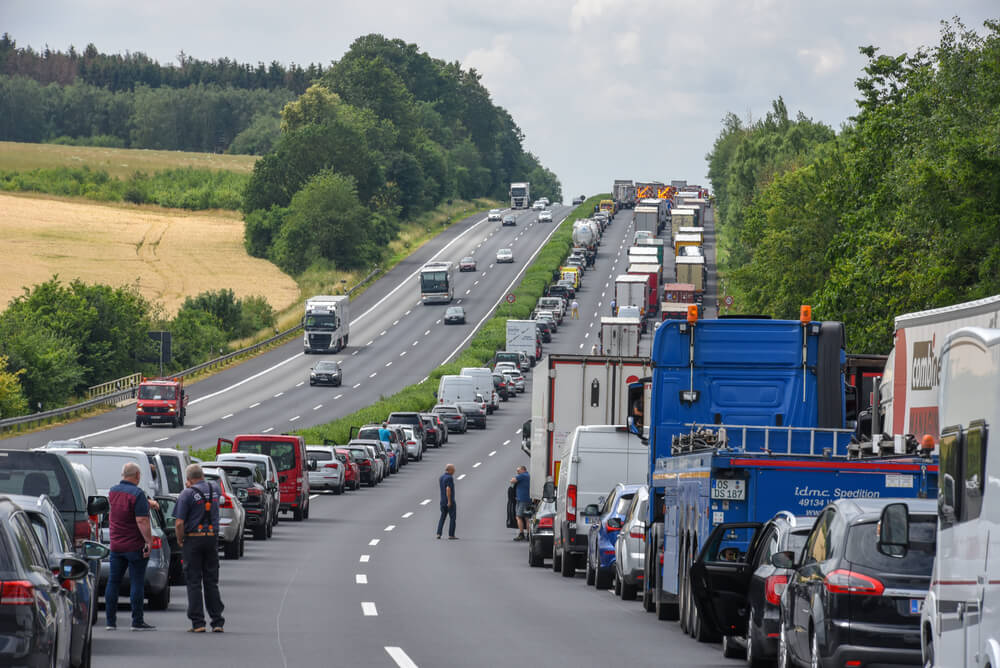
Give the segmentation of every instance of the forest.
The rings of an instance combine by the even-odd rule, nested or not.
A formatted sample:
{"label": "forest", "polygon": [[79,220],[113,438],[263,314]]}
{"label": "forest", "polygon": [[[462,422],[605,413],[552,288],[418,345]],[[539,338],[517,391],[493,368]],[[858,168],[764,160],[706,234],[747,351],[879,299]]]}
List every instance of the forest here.
{"label": "forest", "polygon": [[845,321],[849,350],[859,353],[886,353],[892,347],[893,319],[900,314],[949,305],[1000,293],[1000,79],[1000,23],[988,21],[981,32],[969,30],[957,20],[943,25],[939,45],[909,54],[887,56],[871,45],[860,49],[868,63],[856,81],[858,112],[837,132],[800,114],[792,119],[780,96],[763,119],[745,120],[729,113],[707,159],[716,202],[721,241],[720,259],[729,293],[734,296],[741,312],[795,318],[800,304],[811,304],[814,317]]}

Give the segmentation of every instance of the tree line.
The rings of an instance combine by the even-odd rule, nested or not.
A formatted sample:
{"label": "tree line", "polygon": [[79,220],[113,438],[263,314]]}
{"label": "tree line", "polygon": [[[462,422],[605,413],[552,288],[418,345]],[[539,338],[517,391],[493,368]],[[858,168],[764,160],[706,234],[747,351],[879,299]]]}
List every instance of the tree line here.
{"label": "tree line", "polygon": [[244,196],[245,242],[249,254],[270,259],[293,276],[318,263],[330,263],[345,269],[368,267],[377,262],[398,229],[398,221],[429,209],[453,197],[507,199],[510,181],[531,181],[533,193],[558,202],[562,198],[560,181],[523,147],[523,134],[507,111],[493,103],[476,70],[463,70],[460,65],[433,58],[414,45],[373,34],[356,39],[346,54],[326,70],[319,82],[282,110],[281,134],[273,149],[257,162]]}
{"label": "tree line", "polygon": [[274,326],[276,314],[263,297],[237,298],[231,289],[222,289],[187,298],[173,319],[165,316],[159,306],[145,299],[133,286],[114,287],[75,280],[67,284],[54,277],[27,290],[0,314],[0,418],[57,407],[83,395],[87,387],[138,372],[155,375],[159,372],[159,344],[149,337],[149,331],[170,331],[172,336],[172,357],[164,367],[168,374],[216,357],[228,348],[228,342]]}
{"label": "tree line", "polygon": [[892,57],[871,46],[860,48],[869,61],[857,81],[858,112],[837,132],[800,114],[791,120],[781,97],[762,120],[744,121],[729,113],[707,159],[716,201],[728,290],[738,299],[739,311],[794,318],[800,304],[812,304],[815,317],[845,321],[852,351],[883,354],[892,347],[893,319],[899,314],[933,308],[1000,293],[1000,156],[997,152],[997,129],[1000,125],[1000,84],[996,63],[1000,61],[1000,22],[986,21],[982,35],[956,21],[944,24],[938,46]]}

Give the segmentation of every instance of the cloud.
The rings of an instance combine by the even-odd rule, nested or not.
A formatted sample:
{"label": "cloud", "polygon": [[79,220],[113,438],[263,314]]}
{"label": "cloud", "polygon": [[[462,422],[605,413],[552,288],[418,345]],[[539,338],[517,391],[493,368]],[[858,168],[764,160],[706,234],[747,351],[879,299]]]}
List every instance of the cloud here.
{"label": "cloud", "polygon": [[463,68],[474,68],[480,73],[487,88],[492,90],[494,86],[507,87],[520,76],[522,64],[512,47],[514,39],[510,34],[502,34],[494,36],[489,47],[474,49],[467,54],[462,60]]}
{"label": "cloud", "polygon": [[838,71],[844,66],[845,60],[843,49],[838,46],[824,48],[803,48],[798,50],[797,54],[800,60],[806,61],[810,66],[813,73],[819,76],[825,76]]}

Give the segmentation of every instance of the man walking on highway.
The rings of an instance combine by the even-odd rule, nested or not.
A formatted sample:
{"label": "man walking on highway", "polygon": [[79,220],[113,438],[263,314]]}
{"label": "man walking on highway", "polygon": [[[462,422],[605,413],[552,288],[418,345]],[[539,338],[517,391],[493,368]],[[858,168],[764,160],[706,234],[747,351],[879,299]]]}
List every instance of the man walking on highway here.
{"label": "man walking on highway", "polygon": [[223,614],[224,607],[219,590],[219,566],[217,533],[220,524],[219,515],[220,490],[215,484],[205,480],[202,468],[194,462],[186,468],[186,489],[180,494],[174,511],[176,535],[182,550],[188,602],[187,613],[192,625],[189,631],[195,633],[205,633],[205,608],[207,607],[213,632],[222,633],[225,621]]}
{"label": "man walking on highway", "polygon": [[578,301],[574,299],[571,304],[571,311],[573,319],[579,319],[579,305]]}
{"label": "man walking on highway", "polygon": [[528,519],[531,515],[530,476],[525,466],[522,465],[516,468],[516,474],[510,481],[515,489],[515,496],[517,504],[516,511],[517,526],[519,531],[514,541],[523,541],[527,538],[525,533],[527,525]]}
{"label": "man walking on highway", "polygon": [[613,299],[610,302],[610,307],[611,315],[612,317],[616,316],[617,306],[616,301],[617,300]]}
{"label": "man walking on highway", "polygon": [[153,540],[150,517],[150,503],[142,489],[138,487],[141,473],[138,465],[133,462],[128,462],[122,467],[121,482],[109,490],[110,571],[105,592],[106,610],[106,629],[113,630],[117,629],[116,618],[119,589],[127,568],[130,577],[131,631],[154,631],[155,627],[144,622],[144,600],[145,574]]}
{"label": "man walking on highway", "polygon": [[446,516],[449,520],[449,540],[458,540],[455,535],[456,523],[456,512],[454,474],[455,468],[453,464],[448,464],[445,468],[445,473],[439,477],[440,497],[440,506],[441,512],[437,528],[436,536],[437,540],[441,538]]}

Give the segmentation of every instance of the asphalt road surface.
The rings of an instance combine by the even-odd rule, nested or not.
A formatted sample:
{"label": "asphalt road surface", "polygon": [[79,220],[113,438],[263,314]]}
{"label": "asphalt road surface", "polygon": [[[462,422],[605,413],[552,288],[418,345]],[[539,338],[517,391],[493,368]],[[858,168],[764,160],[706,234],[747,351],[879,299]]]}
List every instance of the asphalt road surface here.
{"label": "asphalt road surface", "polygon": [[[313,499],[310,519],[299,523],[283,520],[270,541],[248,541],[245,558],[222,564],[222,593],[226,608],[226,634],[188,635],[183,587],[176,587],[168,611],[146,613],[147,621],[157,626],[155,633],[105,632],[102,619],[94,634],[94,666],[152,668],[182,665],[255,667],[326,666],[447,667],[569,664],[583,666],[737,666],[722,657],[717,645],[698,644],[682,633],[676,623],[661,622],[642,610],[640,602],[624,602],[585,585],[582,572],[570,581],[546,568],[529,568],[526,544],[512,542],[514,531],[505,528],[506,486],[516,466],[528,461],[521,449],[519,427],[530,413],[530,388],[489,418],[487,430],[452,436],[445,448],[428,450],[422,463],[413,463],[378,487]],[[344,370],[368,391],[367,374],[347,369],[383,370],[367,360],[388,360],[411,347],[425,366],[393,364],[394,384],[417,380],[454,348],[453,341],[438,345],[420,335],[428,325],[404,318],[431,311],[417,306],[413,290],[406,289],[407,297],[376,324],[362,322],[368,337],[354,337],[345,358],[365,356]],[[581,320],[564,322],[545,352],[588,352],[598,332],[599,317],[608,311],[614,276],[623,271],[630,213],[625,211],[607,229],[595,267],[587,272],[579,296]],[[304,359],[285,363],[296,371],[264,376],[274,407],[240,419],[243,425],[272,425],[295,410],[316,422],[330,417],[327,411],[311,411],[315,395],[336,393],[330,390],[287,389],[295,398],[271,397],[304,377]],[[438,478],[447,462],[456,465],[457,541],[434,539],[438,512]],[[213,392],[273,365],[295,352],[291,348],[254,368],[237,367]],[[549,231],[534,226],[515,245],[518,260]],[[220,433],[235,433],[229,418],[201,419],[210,440]],[[496,285],[475,297],[480,314],[505,291]],[[498,244],[485,229],[470,241],[484,244],[476,254],[494,254]],[[390,341],[378,333],[398,317],[403,325]],[[230,392],[242,394],[258,384],[254,380]],[[526,228],[493,232],[513,236]],[[142,438],[159,430],[140,430]]]}

